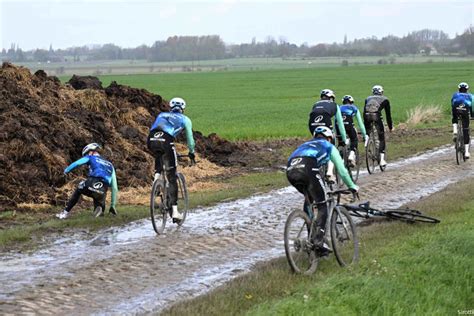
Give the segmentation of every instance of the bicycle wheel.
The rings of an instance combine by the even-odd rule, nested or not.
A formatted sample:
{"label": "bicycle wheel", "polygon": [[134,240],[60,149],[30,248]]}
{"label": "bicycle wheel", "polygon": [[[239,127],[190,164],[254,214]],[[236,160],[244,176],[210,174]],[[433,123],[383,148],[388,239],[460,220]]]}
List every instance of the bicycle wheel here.
{"label": "bicycle wheel", "polygon": [[312,244],[310,241],[310,233],[311,221],[306,213],[300,210],[296,210],[290,213],[285,224],[284,235],[284,241],[286,257],[291,268],[295,273],[310,274],[314,273],[317,269],[318,261],[312,248]]}
{"label": "bicycle wheel", "polygon": [[376,153],[377,155],[376,149],[375,142],[373,138],[374,133],[371,133],[366,149],[366,159],[367,169],[369,173],[369,174],[373,174],[375,170],[375,167],[377,162],[377,158]]}
{"label": "bicycle wheel", "polygon": [[152,224],[154,229],[157,234],[162,234],[166,225],[167,216],[168,216],[167,212],[165,208],[165,204],[166,202],[164,197],[165,195],[162,184],[161,180],[157,180],[153,183],[150,202],[150,212]]}
{"label": "bicycle wheel", "polygon": [[178,190],[178,210],[182,213],[183,217],[182,220],[177,223],[180,227],[184,222],[186,218],[188,209],[189,207],[188,194],[184,175],[180,173],[177,174]]}
{"label": "bicycle wheel", "polygon": [[333,210],[331,216],[331,226],[330,230],[333,249],[336,258],[340,266],[345,266],[358,261],[359,255],[359,245],[355,227],[351,217],[345,208],[341,206],[336,206]]}
{"label": "bicycle wheel", "polygon": [[455,145],[456,163],[459,165],[461,161],[464,157],[463,148],[463,137],[462,120],[460,119],[458,119],[457,131],[457,135],[455,141]]}
{"label": "bicycle wheel", "polygon": [[438,219],[421,214],[419,211],[413,210],[408,210],[404,209],[406,210],[391,210],[386,212],[387,216],[392,219],[395,219],[404,221],[412,223],[414,222],[435,223],[439,223],[440,221]]}

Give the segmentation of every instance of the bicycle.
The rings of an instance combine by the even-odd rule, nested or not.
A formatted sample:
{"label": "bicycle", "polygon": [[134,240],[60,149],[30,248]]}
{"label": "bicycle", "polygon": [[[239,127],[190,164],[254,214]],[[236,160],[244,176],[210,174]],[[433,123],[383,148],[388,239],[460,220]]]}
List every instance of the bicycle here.
{"label": "bicycle", "polygon": [[[312,242],[315,232],[316,223],[317,203],[309,203],[309,197],[307,192],[305,195],[305,205],[312,205],[304,210],[295,210],[290,213],[285,224],[284,235],[284,241],[286,257],[293,272],[307,275],[312,274],[316,271],[320,258],[322,258],[321,254]],[[328,220],[327,218],[324,240],[326,241],[330,239],[333,251],[337,261],[341,267],[357,262],[359,257],[359,245],[355,225],[351,217],[345,208],[337,203],[341,194],[350,194],[351,190],[346,189],[327,192],[328,200],[322,203],[328,203]]]}
{"label": "bicycle", "polygon": [[433,217],[427,216],[423,214],[419,211],[414,209],[409,208],[389,209],[385,211],[374,208],[370,206],[370,202],[365,202],[357,205],[345,204],[343,205],[347,210],[351,216],[368,219],[375,217],[385,217],[394,220],[399,220],[404,221],[409,223],[420,222],[427,223],[431,223],[435,224],[441,221]]}
{"label": "bicycle", "polygon": [[[158,179],[155,179],[152,186],[150,202],[150,212],[152,224],[155,231],[158,235],[163,233],[165,228],[168,216],[171,217],[172,209],[170,203],[170,193],[168,192],[169,184],[165,171],[163,171]],[[188,195],[185,178],[183,174],[177,171],[178,197],[177,203],[178,205],[178,210],[182,213],[183,217],[177,224],[180,228],[185,221],[189,205]],[[188,158],[188,155],[178,155],[177,158]],[[196,164],[193,159],[190,164]]]}
{"label": "bicycle", "polygon": [[463,114],[467,114],[468,108],[464,106],[459,106],[456,108],[457,122],[457,134],[455,140],[455,145],[456,161],[459,166],[461,161],[466,161],[465,152],[464,140],[463,127],[463,121],[462,116]]}
{"label": "bicycle", "polygon": [[376,124],[373,119],[370,123],[369,132],[368,130],[369,139],[366,148],[366,163],[369,174],[374,174],[376,165],[379,165],[380,170],[383,172],[386,168],[386,166],[380,166],[380,146],[379,133],[378,135]]}

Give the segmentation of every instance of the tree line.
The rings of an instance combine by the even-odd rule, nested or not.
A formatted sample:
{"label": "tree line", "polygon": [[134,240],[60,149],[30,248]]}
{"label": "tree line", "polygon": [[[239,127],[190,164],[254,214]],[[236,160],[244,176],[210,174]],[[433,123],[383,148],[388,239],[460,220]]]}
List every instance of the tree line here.
{"label": "tree line", "polygon": [[416,54],[422,53],[426,55],[447,54],[474,55],[474,26],[470,25],[462,34],[452,39],[443,31],[427,29],[412,32],[402,37],[390,35],[380,38],[374,37],[358,39],[347,41],[347,36],[342,43],[323,44],[323,43],[312,46],[306,44],[298,45],[290,43],[283,38],[276,39],[269,36],[262,42],[257,42],[254,37],[250,43],[226,45],[219,35],[199,36],[176,36],[170,37],[165,41],[157,41],[151,46],[143,45],[133,48],[122,48],[113,44],[98,45],[93,47],[85,46],[54,50],[51,44],[49,50],[39,49],[24,51],[16,44],[12,44],[10,48],[1,50],[0,58],[4,61],[21,62],[33,61],[38,62],[90,61],[107,60],[147,60],[152,62],[167,61],[189,61],[210,60],[241,57],[279,57],[283,58],[296,57],[324,57],[333,56],[340,57],[363,56],[382,56]]}

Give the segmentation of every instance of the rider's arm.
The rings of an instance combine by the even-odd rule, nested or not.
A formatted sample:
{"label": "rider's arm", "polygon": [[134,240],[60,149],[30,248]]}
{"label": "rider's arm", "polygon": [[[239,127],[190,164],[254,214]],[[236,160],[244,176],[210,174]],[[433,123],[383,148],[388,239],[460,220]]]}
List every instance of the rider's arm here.
{"label": "rider's arm", "polygon": [[343,121],[341,112],[339,107],[337,104],[337,109],[336,116],[335,120],[340,132],[342,139],[342,140],[345,144],[346,140],[346,133]]}
{"label": "rider's arm", "polygon": [[185,127],[184,127],[186,135],[187,143],[188,148],[190,153],[194,153],[195,145],[192,129],[192,123],[190,119],[186,116],[184,122]]}
{"label": "rider's arm", "polygon": [[362,134],[365,138],[366,135],[366,131],[364,123],[361,117],[360,112],[361,111],[357,110],[356,115],[356,119],[357,121]]}
{"label": "rider's arm", "polygon": [[88,163],[89,161],[89,157],[85,156],[87,157],[83,157],[77,160],[68,166],[64,171],[64,173],[68,173],[75,169],[76,168],[80,166]]}
{"label": "rider's arm", "polygon": [[117,200],[118,190],[117,180],[116,177],[115,168],[113,168],[113,170],[111,178],[111,207],[115,208]]}
{"label": "rider's arm", "polygon": [[350,176],[347,170],[344,165],[344,163],[340,155],[338,150],[333,146],[332,146],[330,159],[334,164],[338,173],[341,177],[343,181],[347,186],[347,187],[351,189],[355,189],[357,187],[356,186],[350,177]]}
{"label": "rider's arm", "polygon": [[394,129],[393,128],[393,126],[391,114],[390,103],[388,99],[386,99],[385,111],[387,119],[387,123],[390,130]]}

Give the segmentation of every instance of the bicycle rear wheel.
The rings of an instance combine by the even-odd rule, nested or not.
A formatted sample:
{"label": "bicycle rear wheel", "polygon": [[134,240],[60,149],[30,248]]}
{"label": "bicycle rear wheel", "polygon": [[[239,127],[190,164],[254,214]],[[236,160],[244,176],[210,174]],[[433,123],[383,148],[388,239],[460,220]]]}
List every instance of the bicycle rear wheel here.
{"label": "bicycle rear wheel", "polygon": [[375,168],[377,161],[377,154],[376,149],[375,142],[373,139],[373,133],[372,133],[369,139],[366,149],[366,159],[367,169],[369,173],[369,174],[373,174],[375,170]]}
{"label": "bicycle rear wheel", "polygon": [[182,220],[178,222],[178,226],[182,226],[186,218],[189,206],[188,194],[184,175],[180,173],[177,174],[178,190],[178,208],[179,212],[181,212],[183,216]]}
{"label": "bicycle rear wheel", "polygon": [[150,201],[150,212],[152,224],[154,229],[157,234],[162,234],[166,225],[167,216],[168,216],[165,206],[166,202],[165,193],[166,193],[163,188],[161,180],[155,180],[153,184],[152,189]]}
{"label": "bicycle rear wheel", "polygon": [[312,244],[310,241],[311,225],[311,221],[306,213],[300,210],[295,210],[289,214],[285,225],[284,236],[285,253],[289,264],[294,273],[311,274],[315,272],[318,265],[318,260],[312,248]]}
{"label": "bicycle rear wheel", "polygon": [[409,210],[403,209],[405,210],[391,210],[386,212],[387,216],[392,219],[395,219],[404,221],[412,223],[414,222],[435,223],[439,223],[440,221],[438,219],[421,214],[419,211],[413,210]]}
{"label": "bicycle rear wheel", "polygon": [[340,266],[345,266],[357,262],[359,257],[359,245],[355,227],[351,217],[345,208],[341,206],[337,206],[332,210],[330,227],[331,239],[334,253]]}

